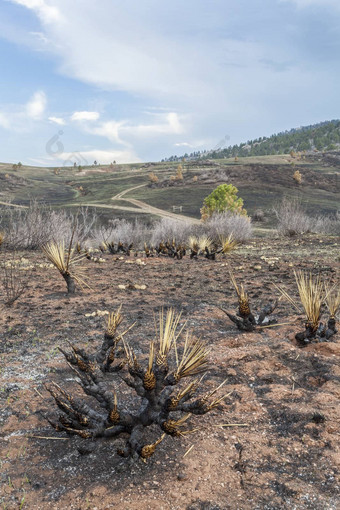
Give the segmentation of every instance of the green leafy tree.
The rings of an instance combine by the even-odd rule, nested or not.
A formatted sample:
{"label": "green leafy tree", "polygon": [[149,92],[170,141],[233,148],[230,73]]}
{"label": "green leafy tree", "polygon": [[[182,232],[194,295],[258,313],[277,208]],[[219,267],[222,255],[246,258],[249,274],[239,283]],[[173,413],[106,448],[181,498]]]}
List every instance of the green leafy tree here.
{"label": "green leafy tree", "polygon": [[247,216],[247,211],[243,207],[243,200],[237,197],[238,189],[231,184],[222,184],[215,189],[209,196],[204,199],[203,206],[201,209],[201,214],[202,220],[205,220],[212,216],[215,213],[221,213],[227,211],[244,216]]}

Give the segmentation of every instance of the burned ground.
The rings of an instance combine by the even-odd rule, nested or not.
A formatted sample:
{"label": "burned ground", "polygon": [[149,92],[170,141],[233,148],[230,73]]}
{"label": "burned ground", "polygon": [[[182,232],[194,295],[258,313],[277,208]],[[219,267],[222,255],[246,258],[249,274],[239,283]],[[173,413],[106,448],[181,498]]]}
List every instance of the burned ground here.
{"label": "burned ground", "polygon": [[[334,283],[339,280],[339,239],[308,236],[300,239],[281,240],[277,239],[255,240],[217,261],[158,258],[121,257],[106,255],[104,264],[85,260],[91,288],[69,298],[65,293],[65,283],[55,269],[48,268],[42,253],[23,252],[22,273],[29,275],[29,289],[11,308],[2,307],[0,316],[1,386],[0,398],[1,502],[5,509],[129,509],[245,510],[308,509],[335,510],[340,504],[339,455],[340,333],[329,342],[311,344],[303,348],[295,344],[294,333],[300,329],[304,319],[287,303],[282,300],[274,314],[280,325],[240,334],[221,309],[236,310],[237,301],[227,270],[232,267],[238,283],[244,283],[254,310],[279,296],[272,283],[283,285],[292,295],[297,295],[293,269],[307,269]],[[88,441],[55,432],[44,419],[45,413],[54,411],[54,402],[43,386],[53,380],[62,386],[79,393],[75,378],[56,347],[67,348],[67,341],[92,351],[102,338],[104,318],[97,311],[114,311],[121,303],[125,326],[137,323],[127,336],[137,355],[147,354],[149,342],[155,336],[154,317],[162,307],[172,307],[183,311],[182,318],[195,335],[205,340],[210,348],[211,369],[206,378],[206,388],[211,389],[226,379],[229,396],[221,407],[202,417],[193,417],[189,428],[199,428],[195,433],[178,439],[167,437],[146,464],[137,459],[128,460],[117,457],[116,450],[123,440],[98,440],[94,451],[86,453]],[[117,392],[127,405],[134,405],[133,395],[123,383],[119,383]],[[0,252],[0,260],[6,259],[6,252]],[[134,284],[147,287],[134,290]]]}

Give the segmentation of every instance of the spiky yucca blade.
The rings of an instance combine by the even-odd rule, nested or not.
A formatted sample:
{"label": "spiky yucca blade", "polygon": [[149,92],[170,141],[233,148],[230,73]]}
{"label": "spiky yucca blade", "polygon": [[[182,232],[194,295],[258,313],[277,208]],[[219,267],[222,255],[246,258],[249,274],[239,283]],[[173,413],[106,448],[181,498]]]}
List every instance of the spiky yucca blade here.
{"label": "spiky yucca blade", "polygon": [[315,332],[318,328],[321,313],[321,307],[324,300],[324,294],[322,282],[319,276],[315,277],[310,273],[305,273],[301,271],[296,272],[294,271],[295,278],[297,284],[301,302],[305,312],[307,320],[307,325]]}
{"label": "spiky yucca blade", "polygon": [[105,334],[110,337],[114,337],[117,329],[121,323],[122,322],[122,318],[121,311],[122,305],[120,305],[116,312],[112,312],[108,314],[106,325],[106,329]]}
{"label": "spiky yucca blade", "polygon": [[178,380],[185,377],[198,375],[206,371],[208,367],[208,361],[207,357],[209,353],[205,345],[202,341],[194,339],[188,333],[186,337],[183,355],[182,354],[182,358],[174,375],[175,379]]}
{"label": "spiky yucca blade", "polygon": [[196,236],[190,236],[188,240],[188,246],[192,251],[197,252],[198,252],[199,248],[199,244],[198,239]]}
{"label": "spiky yucca blade", "polygon": [[162,423],[162,429],[168,434],[172,436],[176,437],[186,434],[181,429],[185,422],[190,418],[191,414],[192,413],[189,413],[177,420],[169,419],[166,421]]}
{"label": "spiky yucca blade", "polygon": [[196,380],[189,383],[186,387],[181,390],[174,396],[170,399],[169,410],[175,410],[178,405],[183,398],[186,397],[190,398],[190,396],[194,394],[198,387],[201,381],[204,376],[199,380]]}
{"label": "spiky yucca blade", "polygon": [[238,244],[238,242],[234,239],[233,234],[232,232],[228,237],[221,236],[219,237],[219,241],[221,245],[222,253],[225,254],[230,252],[236,248]]}
{"label": "spiky yucca blade", "polygon": [[1,231],[0,234],[0,246],[3,244],[4,238],[5,237],[3,233]]}
{"label": "spiky yucca blade", "polygon": [[331,288],[329,288],[326,284],[325,286],[325,302],[327,307],[330,314],[330,318],[334,319],[340,307],[340,289],[338,286],[337,290],[335,285]]}
{"label": "spiky yucca blade", "polygon": [[203,252],[207,249],[208,249],[209,251],[212,246],[213,242],[207,235],[203,235],[198,238],[198,244],[199,250]]}
{"label": "spiky yucca blade", "polygon": [[294,299],[286,290],[274,283],[273,282],[274,287],[281,293],[281,297],[282,297],[286,298],[289,303],[295,308],[298,313],[302,313],[302,311]]}
{"label": "spiky yucca blade", "polygon": [[[166,316],[164,321],[164,310],[161,310],[159,318],[159,351],[157,357],[157,364],[160,366],[166,363],[167,357],[171,348],[174,346],[176,347],[176,341],[179,336],[184,328],[185,324],[178,330],[179,322],[181,317],[181,313],[177,314],[174,309],[171,308],[167,310]],[[177,354],[177,348],[176,351]]]}
{"label": "spiky yucca blade", "polygon": [[207,411],[215,408],[219,406],[223,401],[226,398],[232,394],[232,392],[225,394],[221,397],[215,399],[209,403],[210,398],[220,390],[224,385],[227,381],[227,379],[226,379],[216,388],[201,398],[202,403],[203,407],[205,407]]}

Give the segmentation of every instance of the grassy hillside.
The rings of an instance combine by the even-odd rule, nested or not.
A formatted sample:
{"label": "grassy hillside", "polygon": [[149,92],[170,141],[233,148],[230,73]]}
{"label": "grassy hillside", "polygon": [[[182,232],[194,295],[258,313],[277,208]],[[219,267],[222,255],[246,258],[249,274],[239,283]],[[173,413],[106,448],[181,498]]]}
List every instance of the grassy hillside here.
{"label": "grassy hillside", "polygon": [[[218,185],[224,182],[232,183],[239,188],[239,196],[244,199],[245,207],[251,215],[258,209],[264,210],[267,218],[266,226],[272,226],[274,221],[272,210],[284,196],[298,196],[310,212],[319,214],[326,213],[333,213],[339,208],[340,198],[340,154],[333,151],[302,156],[290,155],[256,156],[240,158],[236,161],[232,158],[209,161],[188,161],[183,164],[183,179],[178,181],[174,180],[178,163],[169,162],[129,165],[86,167],[80,171],[75,168],[62,168],[59,173],[53,168],[44,168],[23,166],[19,169],[13,169],[12,164],[0,164],[0,202],[10,202],[26,206],[33,197],[57,207],[95,206],[105,217],[124,217],[130,219],[138,216],[145,221],[150,221],[163,211],[173,214],[173,206],[182,206],[182,215],[199,219],[203,199]],[[298,184],[293,177],[295,170],[299,170],[302,176],[302,183]],[[151,184],[149,176],[152,171],[158,178],[157,184]],[[147,205],[160,210],[148,210]]]}
{"label": "grassy hillside", "polygon": [[289,154],[291,151],[304,153],[310,151],[322,151],[339,150],[340,146],[340,120],[324,121],[317,124],[296,128],[266,137],[265,136],[236,145],[226,147],[222,147],[216,150],[205,151],[201,153],[200,151],[190,154],[186,154],[180,157],[176,156],[172,156],[167,160],[176,161],[183,158],[192,159],[205,158],[215,159],[235,157],[259,156]]}

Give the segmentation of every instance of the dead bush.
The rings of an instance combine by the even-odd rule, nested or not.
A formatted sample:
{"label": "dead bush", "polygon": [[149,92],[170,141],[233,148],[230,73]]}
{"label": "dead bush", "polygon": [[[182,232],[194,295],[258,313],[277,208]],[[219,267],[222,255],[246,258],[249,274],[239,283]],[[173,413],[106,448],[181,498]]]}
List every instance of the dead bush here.
{"label": "dead bush", "polygon": [[314,232],[322,234],[327,234],[340,236],[340,213],[338,212],[333,216],[319,216],[314,220],[313,229]]}
{"label": "dead bush", "polygon": [[151,244],[155,246],[164,241],[175,239],[179,243],[186,243],[186,242],[190,236],[195,234],[199,228],[191,223],[189,222],[181,221],[169,218],[164,218],[154,224],[152,230],[151,240]]}
{"label": "dead bush", "polygon": [[315,233],[335,235],[340,235],[340,215],[338,211],[334,216],[320,215],[315,217],[308,215],[300,201],[296,199],[290,199],[284,198],[278,209],[274,211],[278,220],[278,232],[286,236],[292,236],[310,232]]}
{"label": "dead bush", "polygon": [[312,221],[303,208],[301,202],[297,199],[292,199],[284,198],[278,209],[274,209],[278,222],[277,228],[278,232],[285,236],[292,236],[309,232],[312,230]]}
{"label": "dead bush", "polygon": [[237,214],[234,214],[228,211],[224,211],[226,212],[213,214],[205,223],[203,228],[210,238],[217,242],[222,237],[227,238],[231,235],[236,242],[244,242],[252,236],[252,226],[251,221],[248,217]]}
{"label": "dead bush", "polygon": [[50,207],[33,200],[27,208],[6,207],[1,211],[0,226],[4,233],[4,245],[7,249],[18,250],[22,249],[33,250],[39,249],[44,245],[53,241],[58,242],[65,240],[68,244],[73,232],[75,241],[82,243],[90,236],[90,233],[97,221],[97,216],[95,212],[91,212],[86,208],[81,208],[75,215],[64,210],[54,210]]}
{"label": "dead bush", "polygon": [[4,302],[6,306],[10,307],[23,295],[27,288],[28,284],[28,276],[26,272],[24,272],[23,268],[20,268],[20,260],[14,253],[11,258],[2,262],[0,266],[1,274],[1,282],[3,289]]}
{"label": "dead bush", "polygon": [[120,243],[128,245],[133,244],[133,249],[142,249],[145,242],[149,240],[151,234],[147,226],[137,219],[135,221],[131,222],[124,219],[115,219],[110,221],[105,225],[98,226],[93,232],[91,239],[91,244],[97,246],[102,244],[106,245],[110,243],[116,244]]}

